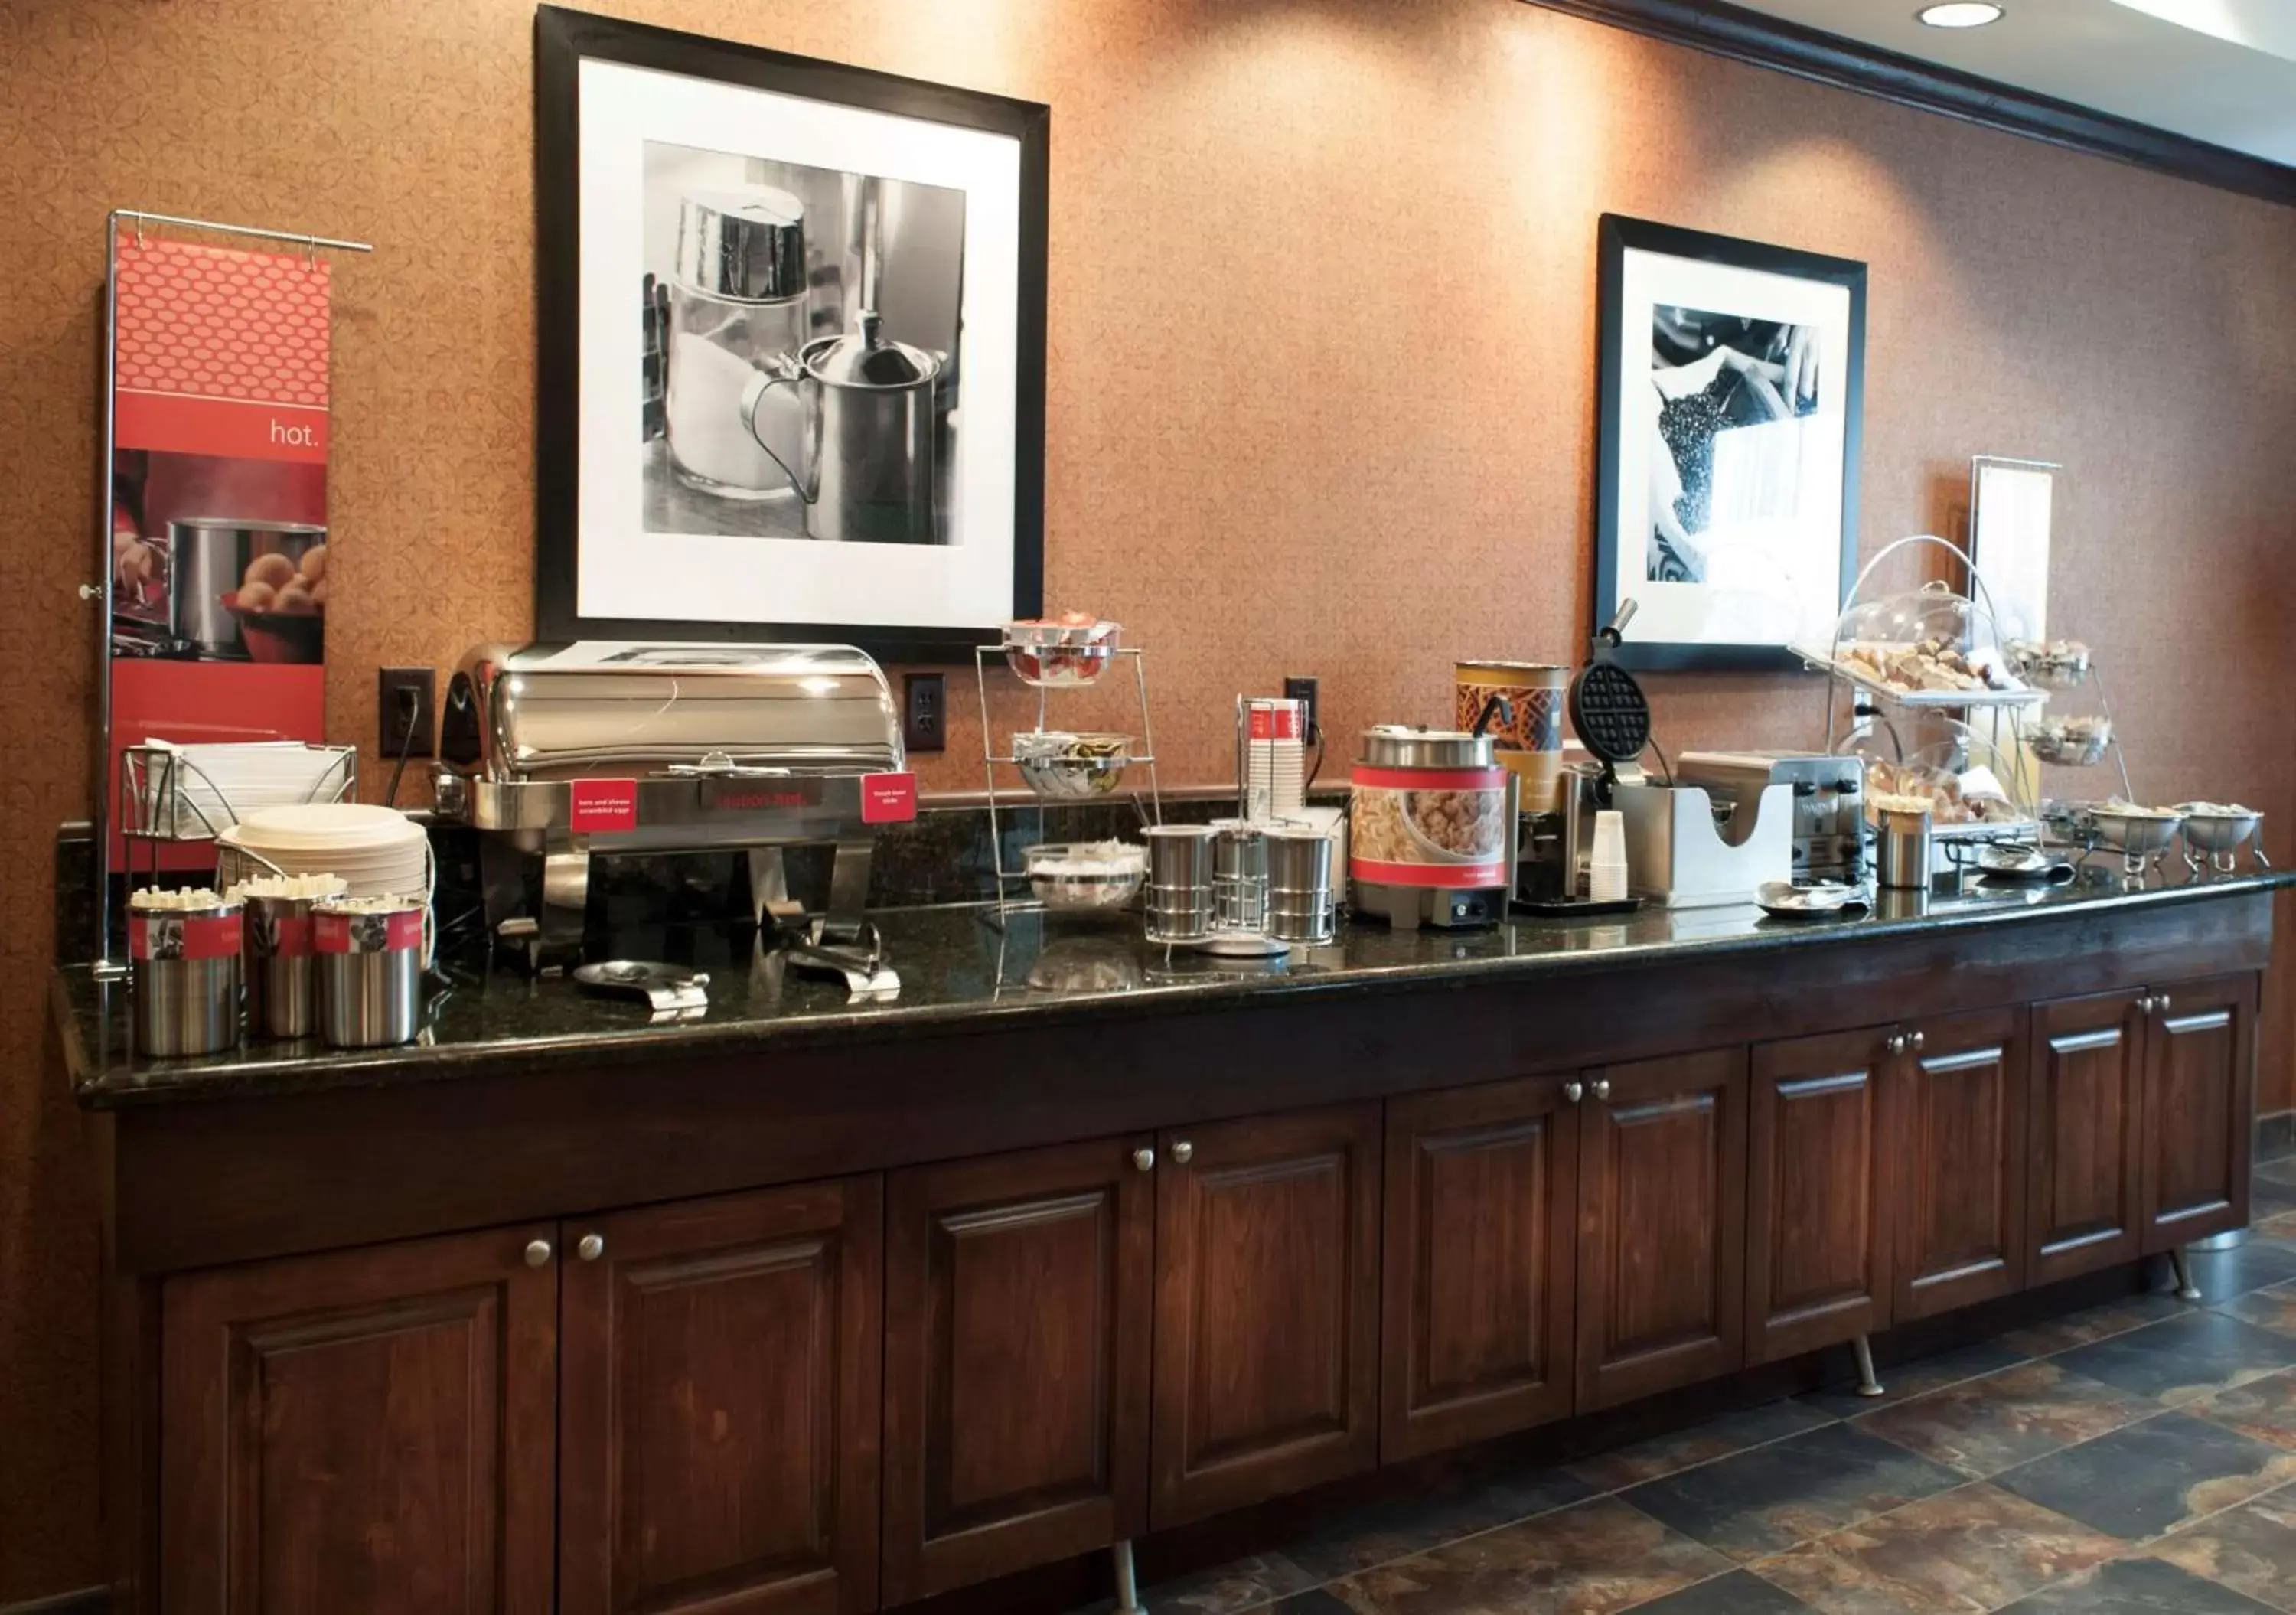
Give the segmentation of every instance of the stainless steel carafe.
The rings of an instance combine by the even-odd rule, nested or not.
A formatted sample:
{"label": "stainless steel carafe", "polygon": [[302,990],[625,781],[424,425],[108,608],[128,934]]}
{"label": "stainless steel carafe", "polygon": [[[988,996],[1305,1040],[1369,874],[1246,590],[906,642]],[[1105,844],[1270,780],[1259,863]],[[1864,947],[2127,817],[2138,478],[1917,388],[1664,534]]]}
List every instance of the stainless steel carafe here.
{"label": "stainless steel carafe", "polygon": [[[747,384],[741,404],[741,420],[756,441],[783,469],[806,505],[806,531],[818,540],[924,544],[934,543],[935,454],[935,388],[942,364],[938,356],[885,337],[878,313],[865,308],[851,332],[808,343],[796,358],[761,369]],[[801,462],[794,469],[774,449],[759,412],[775,388],[797,388],[804,410]]]}

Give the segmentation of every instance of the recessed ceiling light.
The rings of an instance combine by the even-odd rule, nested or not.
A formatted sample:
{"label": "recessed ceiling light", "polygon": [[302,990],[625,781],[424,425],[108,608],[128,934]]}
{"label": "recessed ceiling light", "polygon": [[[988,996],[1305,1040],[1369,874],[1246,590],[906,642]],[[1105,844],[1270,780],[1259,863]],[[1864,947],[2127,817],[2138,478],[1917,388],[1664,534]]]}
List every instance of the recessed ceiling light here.
{"label": "recessed ceiling light", "polygon": [[1944,29],[1966,29],[1984,26],[2000,20],[2004,14],[2004,6],[1987,0],[1948,0],[1948,3],[1927,5],[1916,13],[1919,21],[1929,26]]}

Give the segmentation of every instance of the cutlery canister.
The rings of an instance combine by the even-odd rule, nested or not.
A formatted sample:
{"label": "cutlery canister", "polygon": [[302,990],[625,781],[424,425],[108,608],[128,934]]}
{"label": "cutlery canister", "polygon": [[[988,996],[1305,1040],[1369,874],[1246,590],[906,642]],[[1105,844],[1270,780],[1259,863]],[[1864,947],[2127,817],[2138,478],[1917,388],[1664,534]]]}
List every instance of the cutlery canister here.
{"label": "cutlery canister", "polygon": [[135,1051],[147,1056],[171,1057],[214,1053],[233,1048],[239,1043],[242,972],[242,907],[239,902],[220,898],[195,906],[146,906],[131,900],[128,916],[133,1039]]}
{"label": "cutlery canister", "polygon": [[320,1026],[326,1044],[338,1048],[376,1047],[409,1042],[416,1034],[420,1009],[424,903],[414,898],[344,898],[320,899],[313,907],[313,945],[317,971]]}

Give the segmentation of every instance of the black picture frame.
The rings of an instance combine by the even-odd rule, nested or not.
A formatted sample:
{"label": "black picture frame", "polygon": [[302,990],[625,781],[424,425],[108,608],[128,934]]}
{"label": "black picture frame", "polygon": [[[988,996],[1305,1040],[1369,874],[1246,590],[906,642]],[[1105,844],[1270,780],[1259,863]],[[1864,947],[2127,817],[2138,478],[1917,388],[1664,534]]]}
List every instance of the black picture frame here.
{"label": "black picture frame", "polygon": [[[1598,222],[1598,447],[1593,627],[1600,628],[1618,601],[1624,554],[1642,554],[1642,533],[1622,548],[1620,533],[1622,427],[1627,377],[1622,373],[1625,259],[1629,250],[1783,275],[1843,287],[1849,296],[1837,610],[1855,579],[1868,266],[1866,263],[1607,213]],[[1806,660],[1783,645],[1638,641],[1630,627],[1613,660],[1633,669],[1653,671],[1803,671]]]}
{"label": "black picture frame", "polygon": [[545,4],[535,19],[537,328],[536,632],[541,641],[622,640],[829,641],[854,644],[885,662],[956,663],[970,660],[977,644],[996,643],[997,631],[811,622],[722,622],[584,616],[578,607],[581,228],[579,201],[579,70],[584,59],[602,60],[1006,135],[1018,142],[1020,160],[1019,269],[1017,291],[1012,617],[1030,619],[1042,613],[1046,320],[1050,108],[1046,105]]}

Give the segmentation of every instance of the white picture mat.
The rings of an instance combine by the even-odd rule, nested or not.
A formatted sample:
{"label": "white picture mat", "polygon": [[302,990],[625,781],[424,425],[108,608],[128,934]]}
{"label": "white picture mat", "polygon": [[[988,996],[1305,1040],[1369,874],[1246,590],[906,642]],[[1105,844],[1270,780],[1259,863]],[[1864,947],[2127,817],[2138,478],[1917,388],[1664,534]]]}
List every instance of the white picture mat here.
{"label": "white picture mat", "polygon": [[[1830,638],[1839,614],[1841,590],[1841,530],[1849,365],[1850,291],[1846,286],[1628,248],[1622,253],[1619,363],[1621,380],[1618,504],[1616,594],[1598,612],[1606,621],[1627,596],[1639,603],[1633,637],[1654,643],[1781,645],[1804,637]],[[1759,429],[1775,439],[1787,438],[1805,471],[1796,517],[1749,537],[1750,564],[1740,570],[1726,560],[1703,584],[1649,582],[1646,560],[1651,528],[1651,457],[1657,441],[1652,424],[1653,313],[1658,307],[1678,307],[1812,327],[1820,343],[1817,408],[1810,414]]]}
{"label": "white picture mat", "polygon": [[[1017,138],[588,58],[579,63],[581,269],[578,612],[584,617],[977,629],[995,627],[1012,615],[1021,219],[1021,145]],[[956,433],[963,542],[945,547],[647,533],[643,520],[641,286],[644,267],[643,156],[647,139],[961,189],[967,197],[962,318],[965,347],[962,430]]]}
{"label": "white picture mat", "polygon": [[2046,640],[2054,468],[2038,464],[2011,464],[1979,460],[1974,466],[1970,556],[1989,595],[2000,637]]}

